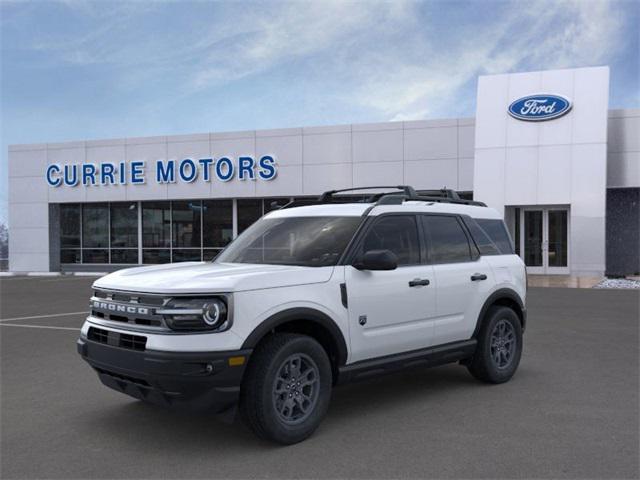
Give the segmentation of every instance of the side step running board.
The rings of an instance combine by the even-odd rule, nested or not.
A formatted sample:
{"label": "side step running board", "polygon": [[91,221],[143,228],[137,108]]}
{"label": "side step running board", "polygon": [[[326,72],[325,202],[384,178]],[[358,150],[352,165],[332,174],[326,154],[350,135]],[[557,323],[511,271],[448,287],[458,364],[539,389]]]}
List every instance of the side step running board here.
{"label": "side step running board", "polygon": [[454,362],[468,358],[474,354],[477,343],[476,339],[471,339],[418,350],[360,361],[339,368],[338,384],[346,383],[367,378],[378,375],[388,373],[412,366],[436,366]]}

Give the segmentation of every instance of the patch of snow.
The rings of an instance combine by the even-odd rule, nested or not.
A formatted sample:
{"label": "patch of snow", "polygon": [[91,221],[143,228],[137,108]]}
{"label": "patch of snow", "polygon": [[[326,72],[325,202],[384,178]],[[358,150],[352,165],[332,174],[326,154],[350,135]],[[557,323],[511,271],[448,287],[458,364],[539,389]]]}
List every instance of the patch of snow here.
{"label": "patch of snow", "polygon": [[605,279],[593,287],[597,289],[640,289],[640,281],[636,280],[628,279]]}

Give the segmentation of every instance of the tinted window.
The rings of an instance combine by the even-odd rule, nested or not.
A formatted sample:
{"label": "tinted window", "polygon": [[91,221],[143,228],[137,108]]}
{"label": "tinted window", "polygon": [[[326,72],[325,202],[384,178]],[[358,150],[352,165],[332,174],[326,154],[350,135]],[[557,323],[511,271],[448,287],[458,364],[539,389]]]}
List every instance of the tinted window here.
{"label": "tinted window", "polygon": [[[233,232],[233,209],[231,200],[205,200],[203,203],[203,247],[216,248],[216,254],[232,240]],[[207,253],[205,253],[205,260],[213,258]]]}
{"label": "tinted window", "polygon": [[143,203],[142,210],[143,247],[170,247],[170,242],[171,221],[170,217],[171,213],[169,202],[149,202]]}
{"label": "tinted window", "polygon": [[255,222],[263,215],[262,199],[237,199],[237,221],[238,235],[244,231]]}
{"label": "tinted window", "polygon": [[398,265],[414,265],[420,263],[420,246],[415,218],[412,216],[394,216],[396,215],[378,218],[371,229],[367,232],[360,250],[363,253],[372,250],[378,250],[383,249],[392,251],[398,258]]}
{"label": "tinted window", "polygon": [[262,218],[251,226],[233,242],[216,258],[216,262],[293,265],[316,267],[335,265],[339,259],[361,221],[361,217],[287,217],[283,218]]}
{"label": "tinted window", "polygon": [[[111,227],[111,248],[137,248],[138,244],[138,216],[137,203],[119,203],[110,205],[111,211],[110,215]],[[132,263],[130,262],[122,262],[125,263]]]}
{"label": "tinted window", "polygon": [[[82,248],[109,247],[109,213],[107,204],[84,204],[82,215]],[[103,258],[103,252],[92,256],[91,258]],[[89,262],[83,260],[84,263],[99,263],[96,259]]]}
{"label": "tinted window", "polygon": [[511,240],[503,221],[498,219],[475,219],[478,224],[484,231],[497,247],[502,254],[513,254],[513,248]]}
{"label": "tinted window", "polygon": [[429,258],[430,262],[436,264],[447,263],[466,262],[471,260],[471,252],[469,243],[466,235],[460,223],[456,217],[450,216],[422,216],[422,219],[429,248]]}
{"label": "tinted window", "polygon": [[475,220],[471,218],[465,218],[464,221],[467,226],[476,245],[481,255],[497,255],[501,253],[498,248],[481,227],[477,224]]}

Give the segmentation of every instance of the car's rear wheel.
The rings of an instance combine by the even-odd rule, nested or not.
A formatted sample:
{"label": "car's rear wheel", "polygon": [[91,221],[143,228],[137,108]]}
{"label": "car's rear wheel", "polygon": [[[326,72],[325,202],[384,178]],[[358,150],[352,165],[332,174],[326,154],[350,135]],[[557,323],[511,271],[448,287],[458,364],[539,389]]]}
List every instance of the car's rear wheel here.
{"label": "car's rear wheel", "polygon": [[312,338],[304,335],[285,333],[271,335],[259,345],[252,356],[242,387],[240,402],[241,414],[248,425],[259,437],[284,444],[292,444],[304,440],[315,431],[327,411],[331,394],[332,378],[330,361],[325,351],[319,343]]}
{"label": "car's rear wheel", "polygon": [[470,373],[479,380],[490,383],[502,383],[511,379],[518,367],[521,357],[523,344],[521,323],[517,314],[509,307],[494,306],[489,309],[486,315],[477,337],[478,346],[475,353],[468,366]]}

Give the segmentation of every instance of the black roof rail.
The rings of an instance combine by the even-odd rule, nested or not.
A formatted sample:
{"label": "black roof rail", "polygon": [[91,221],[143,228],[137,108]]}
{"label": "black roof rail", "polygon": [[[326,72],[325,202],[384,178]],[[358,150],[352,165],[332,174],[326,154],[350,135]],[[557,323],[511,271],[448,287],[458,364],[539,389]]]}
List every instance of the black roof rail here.
{"label": "black roof rail", "polygon": [[459,198],[455,199],[454,198],[434,196],[418,195],[410,197],[403,194],[399,194],[388,194],[381,197],[377,200],[376,205],[396,205],[401,204],[406,201],[419,201],[435,203],[446,203],[476,206],[484,207],[488,206],[484,202],[463,199]]}
{"label": "black roof rail", "polygon": [[[411,186],[401,185],[395,186],[380,186],[358,187],[327,191],[322,194],[319,199],[319,203],[329,203],[332,199],[334,194],[352,191],[370,190],[384,188],[388,189],[390,188],[392,189],[401,190],[405,195],[412,196],[416,196],[416,192]],[[380,197],[389,193],[380,193],[378,194],[372,194],[372,197]]]}
{"label": "black roof rail", "polygon": [[[362,201],[364,203],[373,203],[372,207],[378,205],[399,205],[406,201],[417,201],[460,204],[487,207],[483,202],[462,199],[456,191],[450,189],[432,190],[424,190],[416,191],[413,187],[405,185],[400,185],[396,186],[376,186],[358,187],[326,191],[321,196],[316,199],[311,198],[294,200],[279,208],[284,209],[300,206],[333,203],[346,203],[333,195],[340,193],[366,190],[385,189],[394,189],[398,192],[385,192],[372,194]],[[351,200],[347,203],[354,203]]]}

